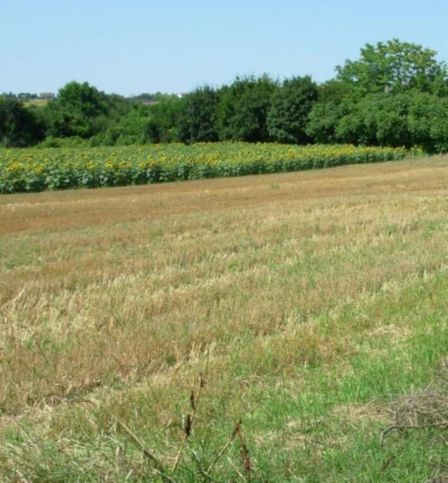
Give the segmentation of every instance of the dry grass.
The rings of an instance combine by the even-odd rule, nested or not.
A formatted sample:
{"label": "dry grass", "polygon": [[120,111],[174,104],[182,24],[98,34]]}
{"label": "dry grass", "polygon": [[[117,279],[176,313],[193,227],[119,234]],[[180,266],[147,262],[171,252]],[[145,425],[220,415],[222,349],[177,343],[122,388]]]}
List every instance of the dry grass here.
{"label": "dry grass", "polygon": [[[382,357],[389,346],[385,342],[401,346],[414,334],[405,319],[385,320],[379,316],[382,300],[397,304],[405,288],[446,268],[448,161],[445,157],[422,160],[336,168],[322,171],[120,188],[5,196],[0,197],[0,427],[11,428],[21,414],[41,424],[47,437],[64,432],[98,434],[111,423],[107,413],[96,420],[86,398],[130,424],[150,425],[154,434],[177,438],[171,427],[182,399],[200,369],[213,381],[205,398],[227,406],[220,416],[214,402],[206,403],[197,423],[218,418],[229,422],[228,434],[241,412],[257,409],[254,388],[272,387],[272,380],[290,394],[305,386],[305,378],[296,372],[322,368],[337,368],[336,373],[349,374],[351,357]],[[69,406],[79,419],[54,418],[52,408]],[[171,463],[175,450],[169,451],[167,463]],[[151,404],[144,412],[140,404]]]}

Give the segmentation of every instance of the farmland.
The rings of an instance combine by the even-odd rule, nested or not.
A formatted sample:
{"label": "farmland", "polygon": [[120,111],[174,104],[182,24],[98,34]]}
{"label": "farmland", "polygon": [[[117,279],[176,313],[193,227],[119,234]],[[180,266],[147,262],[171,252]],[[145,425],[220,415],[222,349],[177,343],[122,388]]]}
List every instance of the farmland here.
{"label": "farmland", "polygon": [[[448,417],[447,369],[448,341],[448,222],[448,157],[427,158],[335,167],[330,169],[124,187],[9,194],[0,197],[0,480],[25,481],[146,481],[151,478],[162,481],[422,481],[447,475],[446,421]],[[30,165],[51,151],[30,150]]]}
{"label": "farmland", "polygon": [[293,146],[274,144],[224,143],[199,143],[194,145],[171,144],[147,146],[57,149],[12,149],[0,151],[0,193],[33,192],[49,189],[85,188],[139,184],[184,180],[303,170],[321,168],[346,164],[401,159],[405,157],[406,151],[400,148],[356,147],[349,145],[328,145]]}

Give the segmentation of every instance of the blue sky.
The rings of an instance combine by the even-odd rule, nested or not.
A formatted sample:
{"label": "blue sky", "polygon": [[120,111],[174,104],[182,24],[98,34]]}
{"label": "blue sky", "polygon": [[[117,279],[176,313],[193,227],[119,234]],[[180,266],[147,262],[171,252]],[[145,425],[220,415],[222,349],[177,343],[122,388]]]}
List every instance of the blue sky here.
{"label": "blue sky", "polygon": [[418,43],[437,51],[439,60],[448,60],[448,38],[446,31],[448,4],[447,0],[313,0],[120,0],[0,0],[1,27],[0,32],[0,91],[25,92],[55,91],[71,80],[86,81],[105,91],[129,95],[144,92],[186,92],[205,83],[216,86],[230,82],[237,75],[268,73],[276,78],[309,74],[318,82],[333,77],[335,65],[358,57],[360,48],[367,42],[373,43],[394,38]]}

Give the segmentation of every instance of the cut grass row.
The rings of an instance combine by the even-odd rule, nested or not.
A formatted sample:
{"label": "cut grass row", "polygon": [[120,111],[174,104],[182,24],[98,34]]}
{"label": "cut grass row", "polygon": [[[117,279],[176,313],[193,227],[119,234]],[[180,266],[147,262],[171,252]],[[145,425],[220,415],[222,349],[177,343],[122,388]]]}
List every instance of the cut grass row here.
{"label": "cut grass row", "polygon": [[246,175],[315,169],[346,164],[373,162],[402,159],[407,154],[404,149],[372,147],[356,147],[348,145],[325,145],[295,146],[270,144],[220,143],[188,145],[175,144],[169,145],[94,148],[9,149],[0,151],[0,193],[33,192],[74,188],[86,188],[156,183],[160,182]]}

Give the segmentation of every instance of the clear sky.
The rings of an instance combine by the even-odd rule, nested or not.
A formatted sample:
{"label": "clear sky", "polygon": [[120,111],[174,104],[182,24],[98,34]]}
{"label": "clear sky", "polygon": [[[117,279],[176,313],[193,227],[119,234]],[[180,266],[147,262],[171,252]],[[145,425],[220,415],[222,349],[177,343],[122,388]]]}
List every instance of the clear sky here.
{"label": "clear sky", "polygon": [[334,75],[334,67],[348,59],[356,59],[363,44],[396,38],[421,44],[437,51],[439,60],[448,60],[448,36],[446,32],[448,0],[168,0],[0,0],[0,92],[55,92],[70,80],[87,81],[103,91],[129,95],[145,92],[185,92],[206,83],[215,86],[230,82],[237,75],[268,73],[275,78],[308,74],[318,81],[325,81]]}

